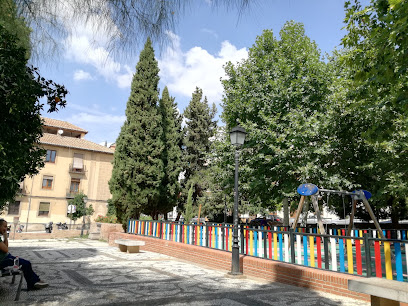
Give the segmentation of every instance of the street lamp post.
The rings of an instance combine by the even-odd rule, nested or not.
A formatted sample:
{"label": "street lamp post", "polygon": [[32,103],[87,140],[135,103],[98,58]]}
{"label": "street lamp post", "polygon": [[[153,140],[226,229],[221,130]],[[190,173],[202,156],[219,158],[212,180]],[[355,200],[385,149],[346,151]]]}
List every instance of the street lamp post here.
{"label": "street lamp post", "polygon": [[238,188],[238,175],[239,153],[238,148],[244,144],[246,133],[245,129],[239,126],[236,126],[231,130],[230,135],[231,142],[235,147],[235,191],[234,204],[233,217],[234,221],[233,236],[232,255],[232,259],[231,274],[236,275],[243,274],[240,272],[239,257],[238,230],[238,201],[239,197]]}
{"label": "street lamp post", "polygon": [[85,196],[84,198],[83,196],[84,208],[83,221],[81,231],[81,236],[82,238],[83,234],[85,226],[85,221],[86,209],[86,205],[88,201],[88,198]]}

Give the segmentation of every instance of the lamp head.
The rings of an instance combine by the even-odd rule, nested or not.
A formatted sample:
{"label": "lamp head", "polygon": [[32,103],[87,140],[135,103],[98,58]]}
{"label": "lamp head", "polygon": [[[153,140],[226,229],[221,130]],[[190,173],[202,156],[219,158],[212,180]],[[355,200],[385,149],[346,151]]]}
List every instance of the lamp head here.
{"label": "lamp head", "polygon": [[230,136],[231,142],[233,145],[240,146],[244,144],[246,135],[247,134],[245,130],[245,129],[240,126],[237,126],[231,129]]}

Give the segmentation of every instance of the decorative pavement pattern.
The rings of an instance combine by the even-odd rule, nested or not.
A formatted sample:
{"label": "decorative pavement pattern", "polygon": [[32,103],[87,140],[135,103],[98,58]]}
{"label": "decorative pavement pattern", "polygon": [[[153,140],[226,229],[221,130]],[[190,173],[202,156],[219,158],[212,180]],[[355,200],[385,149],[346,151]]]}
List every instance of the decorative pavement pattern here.
{"label": "decorative pavement pattern", "polygon": [[50,287],[41,290],[27,291],[24,280],[19,302],[13,302],[17,286],[9,284],[11,280],[8,276],[0,279],[0,305],[195,305],[290,305],[294,306],[321,305],[346,305],[361,306],[370,303],[278,283],[269,283],[263,280],[250,278],[231,278],[223,271],[210,269],[156,253],[144,251],[136,254],[121,253],[116,247],[111,247],[105,242],[78,238],[78,239],[32,240],[10,240],[10,251],[12,255],[31,260],[34,269],[41,278],[49,283]]}

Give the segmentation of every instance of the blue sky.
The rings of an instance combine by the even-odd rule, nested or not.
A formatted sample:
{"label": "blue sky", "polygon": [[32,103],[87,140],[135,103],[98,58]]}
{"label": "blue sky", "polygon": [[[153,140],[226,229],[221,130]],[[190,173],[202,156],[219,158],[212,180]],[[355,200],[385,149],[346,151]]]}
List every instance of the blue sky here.
{"label": "blue sky", "polygon": [[[160,70],[160,91],[167,85],[171,95],[175,98],[181,113],[186,107],[196,86],[201,87],[209,102],[217,104],[218,116],[222,111],[220,104],[222,97],[222,87],[219,79],[224,76],[222,66],[228,61],[235,63],[246,57],[248,50],[254,43],[257,36],[261,35],[264,29],[272,29],[276,37],[286,21],[293,20],[305,24],[306,35],[316,42],[322,53],[331,52],[340,42],[345,33],[342,29],[344,17],[344,0],[259,0],[252,4],[240,17],[236,11],[222,8],[214,9],[211,5],[211,0],[194,0],[179,22],[175,32],[169,33],[174,43],[162,49],[155,47]],[[86,139],[99,143],[106,141],[110,143],[115,142],[125,118],[126,105],[130,92],[130,86],[141,46],[134,56],[123,56],[116,58],[109,54],[104,46],[105,38],[102,33],[97,36],[98,46],[91,45],[92,30],[90,25],[78,24],[76,33],[68,38],[61,39],[61,44],[65,46],[59,55],[58,63],[49,65],[45,64],[40,65],[42,75],[66,86],[69,91],[67,107],[56,113],[42,113],[48,117],[68,121],[89,131]]]}

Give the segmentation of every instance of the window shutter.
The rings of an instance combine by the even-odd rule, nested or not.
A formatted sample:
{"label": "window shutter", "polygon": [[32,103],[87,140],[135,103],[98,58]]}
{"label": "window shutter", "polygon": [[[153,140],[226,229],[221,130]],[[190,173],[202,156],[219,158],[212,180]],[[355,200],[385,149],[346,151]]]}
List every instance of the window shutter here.
{"label": "window shutter", "polygon": [[74,169],[83,169],[83,154],[80,154],[74,153],[74,157],[73,166]]}
{"label": "window shutter", "polygon": [[52,182],[53,178],[52,176],[51,176],[43,176],[43,180],[51,180]]}
{"label": "window shutter", "polygon": [[39,211],[49,211],[49,209],[50,203],[41,202],[39,206]]}

